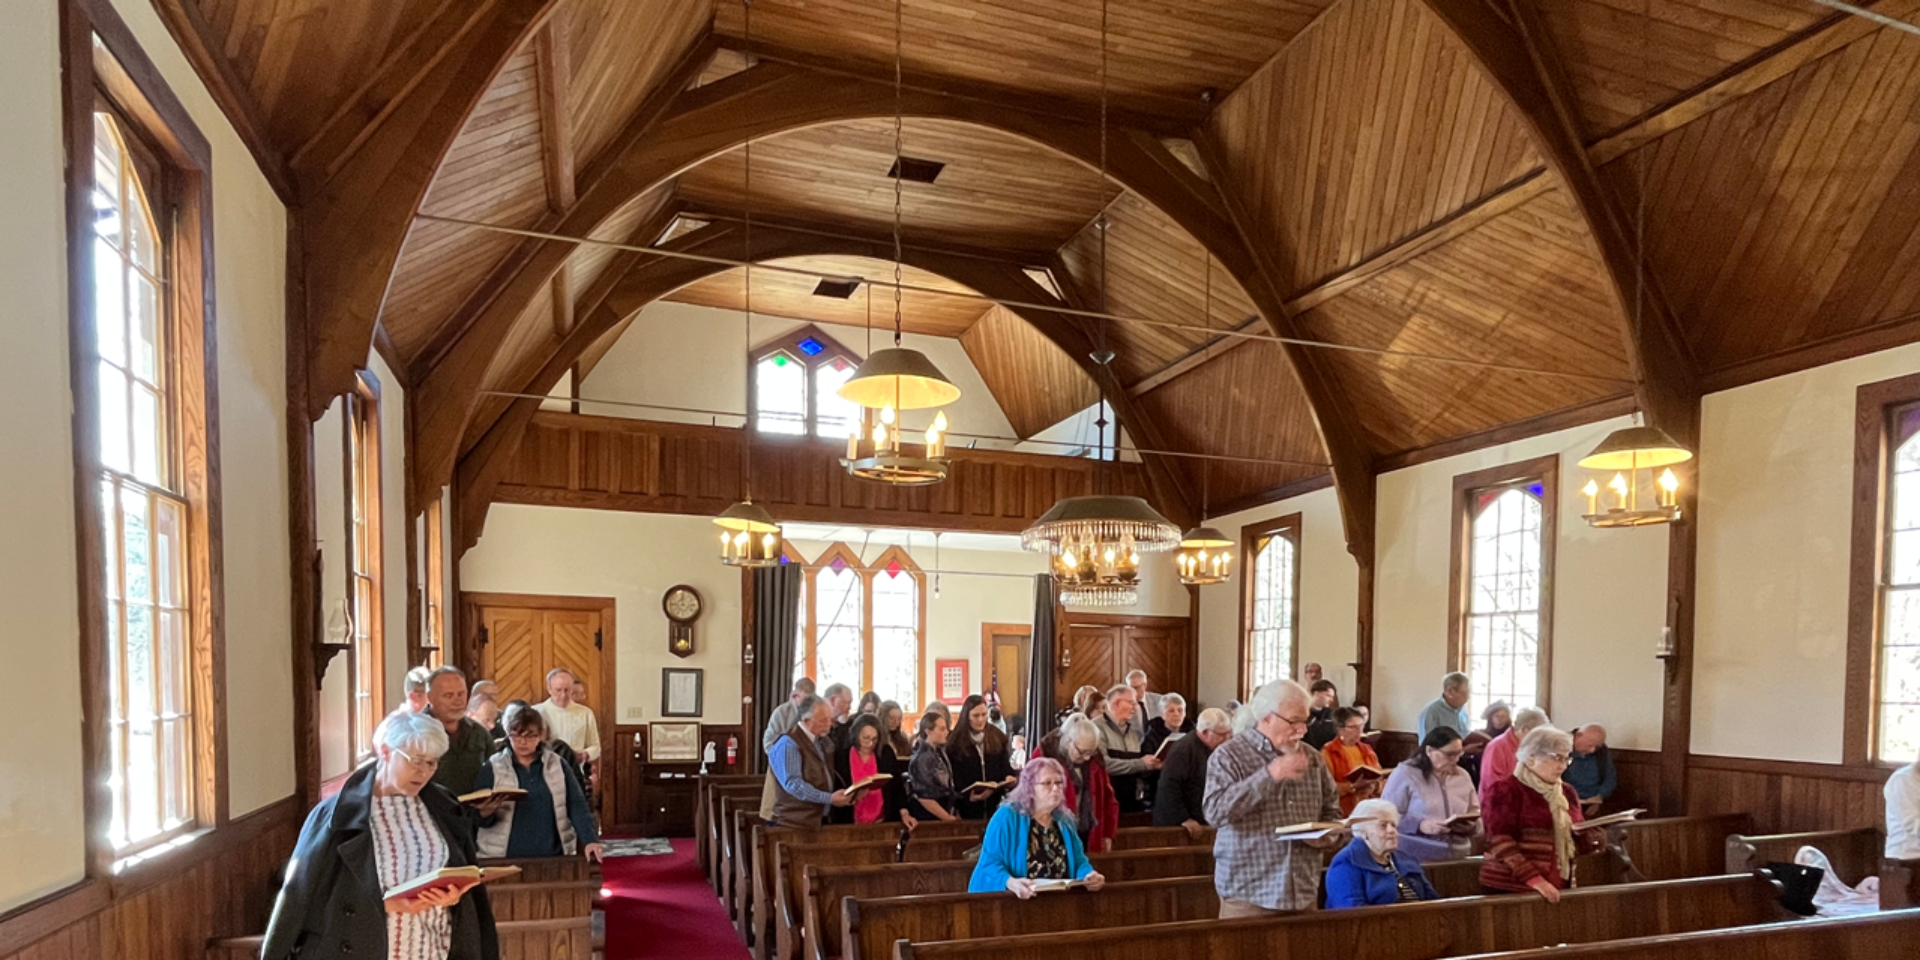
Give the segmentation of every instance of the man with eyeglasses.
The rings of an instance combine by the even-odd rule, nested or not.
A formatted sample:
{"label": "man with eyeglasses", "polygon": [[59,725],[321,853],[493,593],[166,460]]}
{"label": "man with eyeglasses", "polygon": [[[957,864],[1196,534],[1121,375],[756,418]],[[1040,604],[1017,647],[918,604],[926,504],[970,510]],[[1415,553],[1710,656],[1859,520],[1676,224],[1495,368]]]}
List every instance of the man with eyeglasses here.
{"label": "man with eyeglasses", "polygon": [[1319,881],[1327,851],[1345,840],[1339,833],[1308,841],[1286,841],[1273,835],[1277,828],[1312,821],[1336,821],[1342,819],[1337,788],[1319,753],[1300,742],[1307,729],[1310,701],[1307,690],[1294,681],[1282,679],[1263,685],[1235,716],[1236,735],[1216,749],[1208,762],[1204,808],[1208,822],[1215,827],[1215,880],[1223,919],[1310,911],[1316,908]]}

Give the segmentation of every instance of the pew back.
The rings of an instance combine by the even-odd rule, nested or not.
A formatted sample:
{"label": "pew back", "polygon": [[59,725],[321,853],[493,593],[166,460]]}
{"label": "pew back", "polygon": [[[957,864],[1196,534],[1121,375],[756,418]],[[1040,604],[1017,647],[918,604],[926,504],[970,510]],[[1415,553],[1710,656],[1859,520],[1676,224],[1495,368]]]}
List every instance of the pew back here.
{"label": "pew back", "polygon": [[517,866],[521,871],[518,875],[493,882],[488,885],[489,890],[502,886],[520,883],[555,883],[592,881],[597,885],[602,876],[600,865],[588,861],[583,857],[545,857],[541,858],[513,858],[483,859],[478,862],[484,867]]}
{"label": "pew back", "polygon": [[1651,818],[1632,822],[1616,827],[1624,853],[1630,861],[1629,879],[1665,880],[1719,875],[1725,868],[1725,843],[1728,836],[1753,832],[1750,814],[1740,813],[1695,817]]}
{"label": "pew back", "polygon": [[1489,897],[1312,913],[1293,917],[1182,922],[1034,935],[925,943],[896,942],[895,960],[1107,960],[1116,955],[1206,956],[1212,960],[1261,960],[1279,955],[1292,960],[1425,960],[1476,953],[1767,923],[1790,916],[1777,903],[1778,887],[1770,879],[1757,876],[1720,876],[1569,891],[1557,906],[1532,895]]}
{"label": "pew back", "polygon": [[1764,868],[1769,862],[1792,862],[1802,846],[1813,846],[1827,856],[1839,879],[1850,886],[1857,885],[1863,878],[1877,874],[1885,845],[1884,832],[1876,826],[1853,830],[1755,836],[1736,834],[1727,838],[1725,849],[1725,872],[1742,873]]}
{"label": "pew back", "polygon": [[1806,920],[1797,923],[1753,926],[1603,942],[1478,954],[1460,960],[1748,960],[1763,957],[1767,960],[1846,960],[1911,956],[1920,937],[1920,909],[1861,916]]}
{"label": "pew back", "polygon": [[[760,960],[773,955],[780,917],[778,877],[771,847],[783,840],[800,838],[802,842],[828,844],[875,842],[896,845],[902,828],[897,824],[835,825],[806,830],[765,825],[755,815],[753,823],[742,825],[743,849],[740,858],[749,864],[746,876],[735,881],[741,885],[734,895],[740,902],[740,927]],[[909,846],[954,837],[968,837],[977,845],[986,825],[981,821],[937,821],[921,823],[914,831]],[[909,855],[913,859],[933,859],[937,857]]]}
{"label": "pew back", "polygon": [[[773,842],[774,877],[776,884],[776,895],[774,900],[775,956],[787,960],[799,956],[804,916],[803,905],[805,869],[809,867],[868,866],[896,862],[899,849],[893,840],[817,843],[783,839]],[[917,834],[905,847],[905,863],[947,862],[961,860],[964,853],[980,844],[980,837],[968,835],[923,837]]]}
{"label": "pew back", "polygon": [[726,814],[721,808],[721,799],[726,798],[741,799],[758,796],[760,791],[759,778],[755,777],[751,783],[736,783],[728,782],[702,783],[702,792],[696,804],[696,857],[718,891],[723,880],[722,868]]}
{"label": "pew back", "polygon": [[1182,827],[1162,827],[1144,826],[1123,828],[1115,832],[1112,850],[1116,852],[1132,850],[1177,847],[1200,846],[1211,849],[1214,842],[1214,830],[1208,827],[1197,837],[1192,836]]}
{"label": "pew back", "polygon": [[[826,960],[837,955],[843,960],[886,960],[896,940],[920,942],[1006,936],[1037,931],[1064,931],[1206,919],[1218,916],[1219,901],[1211,875],[1107,884],[1099,893],[1075,890],[1039,895],[1025,902],[1008,893],[974,894],[959,892],[844,900],[837,932],[829,914],[816,927],[812,913],[824,898],[809,898],[809,931],[823,930],[819,945],[809,940],[807,960]],[[809,870],[810,885],[820,878]]]}
{"label": "pew back", "polygon": [[[496,921],[500,960],[591,960],[595,952],[590,917],[584,915],[577,917],[534,920]],[[212,939],[207,945],[206,960],[258,960],[263,944],[263,936]]]}
{"label": "pew back", "polygon": [[540,920],[590,916],[600,887],[598,880],[498,883],[489,886],[489,899],[496,921],[515,920]]}

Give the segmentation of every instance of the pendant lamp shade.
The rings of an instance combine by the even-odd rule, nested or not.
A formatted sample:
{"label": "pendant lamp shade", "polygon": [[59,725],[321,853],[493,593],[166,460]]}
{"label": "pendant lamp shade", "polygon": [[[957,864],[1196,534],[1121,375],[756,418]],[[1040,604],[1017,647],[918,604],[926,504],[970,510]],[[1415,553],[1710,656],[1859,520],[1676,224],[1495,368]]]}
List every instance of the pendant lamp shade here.
{"label": "pendant lamp shade", "polygon": [[1194,528],[1183,534],[1179,545],[1183,547],[1222,548],[1234,546],[1234,542],[1221,532],[1214,528],[1202,526]]}
{"label": "pendant lamp shade", "polygon": [[1067,498],[1059,501],[1022,534],[1023,548],[1034,552],[1058,554],[1065,541],[1079,539],[1114,542],[1126,537],[1139,552],[1161,552],[1175,549],[1180,543],[1180,530],[1156,511],[1142,498],[1132,496],[1095,495]]}
{"label": "pendant lamp shade", "polygon": [[876,409],[891,406],[898,410],[926,409],[950,404],[960,397],[961,392],[924,354],[910,348],[890,347],[876,350],[858,365],[852,376],[836,391],[839,397],[862,406]]}
{"label": "pendant lamp shade", "polygon": [[1659,428],[1650,426],[1625,427],[1610,434],[1587,456],[1577,462],[1580,467],[1592,470],[1631,470],[1663,467],[1688,461],[1694,457],[1692,453]]}

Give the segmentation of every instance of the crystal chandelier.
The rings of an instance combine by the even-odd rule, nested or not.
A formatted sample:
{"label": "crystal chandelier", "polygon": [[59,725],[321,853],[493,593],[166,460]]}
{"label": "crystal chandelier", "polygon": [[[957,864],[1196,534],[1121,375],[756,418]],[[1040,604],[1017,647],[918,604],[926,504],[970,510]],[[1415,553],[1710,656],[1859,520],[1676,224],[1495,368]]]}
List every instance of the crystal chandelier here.
{"label": "crystal chandelier", "polygon": [[855,477],[898,486],[926,485],[946,480],[948,469],[945,453],[946,416],[938,412],[918,452],[903,440],[902,411],[946,406],[959,398],[961,392],[923,353],[903,346],[901,236],[903,183],[902,38],[903,0],[896,0],[895,97],[896,101],[894,187],[894,346],[870,352],[836,394],[863,407],[862,417],[851,429],[844,466]]}

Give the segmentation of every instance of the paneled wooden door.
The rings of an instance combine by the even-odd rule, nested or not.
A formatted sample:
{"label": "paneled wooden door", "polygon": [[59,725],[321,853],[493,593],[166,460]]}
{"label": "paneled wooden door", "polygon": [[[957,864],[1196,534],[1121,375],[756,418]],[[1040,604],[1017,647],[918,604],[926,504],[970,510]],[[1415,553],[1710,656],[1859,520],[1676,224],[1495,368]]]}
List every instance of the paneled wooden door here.
{"label": "paneled wooden door", "polygon": [[[547,699],[545,680],[548,671],[564,666],[586,685],[585,704],[595,711],[601,737],[603,757],[614,762],[627,755],[614,744],[616,697],[614,663],[614,601],[610,598],[569,597],[511,594],[463,593],[464,623],[472,633],[463,645],[460,661],[474,679],[491,679],[498,685],[501,705],[518,698],[534,704]],[[610,798],[616,778],[603,769],[596,798],[602,812],[617,809]]]}
{"label": "paneled wooden door", "polygon": [[1032,628],[1029,624],[984,623],[982,627],[982,666],[981,689],[989,689],[997,679],[1001,711],[1010,719],[1024,715],[1030,670]]}
{"label": "paneled wooden door", "polygon": [[1151,689],[1156,692],[1179,692],[1192,702],[1197,692],[1197,652],[1191,622],[1189,618],[1077,614],[1066,615],[1067,630],[1056,671],[1056,702],[1065,707],[1081,684],[1090,684],[1103,691],[1123,682],[1128,671],[1138,668],[1147,672]]}

